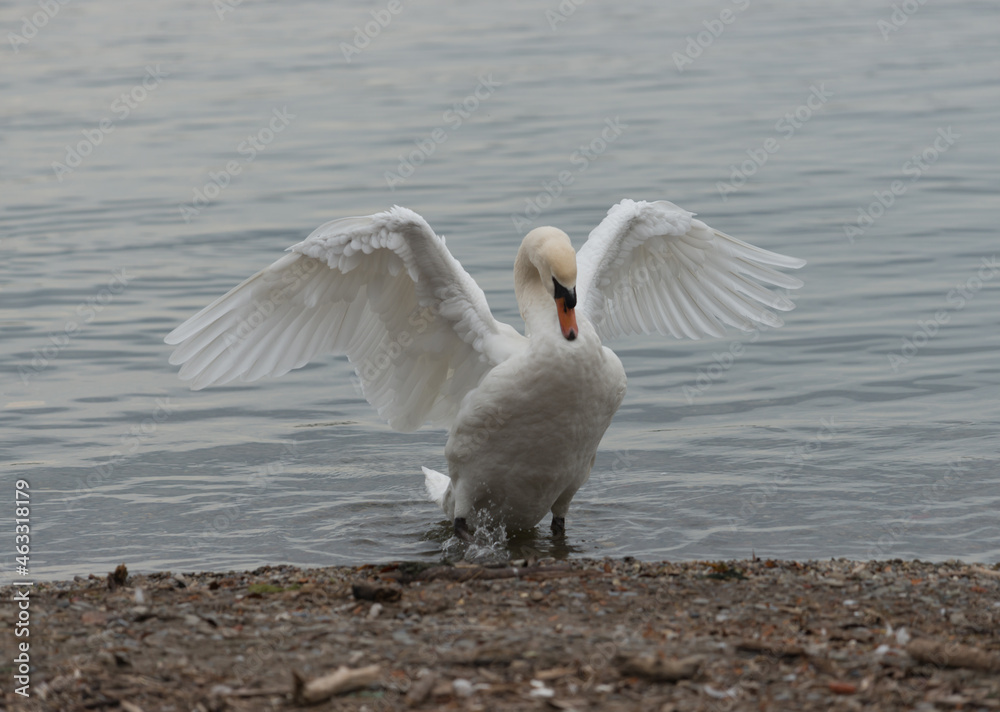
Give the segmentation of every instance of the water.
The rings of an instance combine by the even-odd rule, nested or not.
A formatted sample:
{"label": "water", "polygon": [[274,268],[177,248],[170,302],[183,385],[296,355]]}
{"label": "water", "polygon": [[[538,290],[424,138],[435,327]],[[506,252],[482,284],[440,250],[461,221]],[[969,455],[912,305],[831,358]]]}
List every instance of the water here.
{"label": "water", "polygon": [[[277,380],[190,392],[178,380],[162,338],[171,328],[327,220],[402,204],[424,214],[487,293],[497,317],[520,326],[512,291],[511,266],[529,199],[547,205],[537,223],[562,226],[578,244],[620,198],[672,200],[732,235],[810,261],[785,328],[694,343],[658,338],[615,341],[630,378],[629,393],[570,512],[567,554],[681,559],[726,557],[1000,559],[998,300],[996,255],[999,59],[992,48],[1000,7],[990,2],[927,3],[893,21],[890,4],[754,2],[585,4],[563,17],[554,3],[455,4],[409,2],[369,39],[353,31],[387,12],[385,4],[165,2],[132,14],[108,2],[69,3],[41,25],[33,4],[0,3],[0,25],[5,31],[0,143],[2,380],[0,386],[3,480],[31,482],[32,574],[44,579],[105,571],[124,560],[134,571],[228,569],[280,563],[319,565],[441,556],[448,531],[435,507],[423,500],[420,464],[443,469],[444,432],[391,432],[356,393],[349,364],[331,356]],[[438,130],[444,141],[404,180],[399,160]],[[544,526],[524,546],[551,551]],[[609,122],[619,127],[611,143],[595,142]],[[5,576],[13,576],[12,546],[2,554]]]}

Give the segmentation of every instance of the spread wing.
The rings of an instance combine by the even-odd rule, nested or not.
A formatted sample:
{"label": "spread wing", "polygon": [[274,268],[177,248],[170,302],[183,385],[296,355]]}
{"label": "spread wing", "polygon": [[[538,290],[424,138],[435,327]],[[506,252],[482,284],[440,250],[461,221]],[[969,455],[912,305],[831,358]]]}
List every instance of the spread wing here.
{"label": "spread wing", "polygon": [[790,300],[765,288],[762,283],[795,290],[804,284],[799,279],[780,273],[774,268],[800,268],[806,261],[760,249],[710,228],[692,214],[667,201],[649,202],[625,200],[610,209],[606,218],[594,229],[578,254],[578,292],[584,315],[591,320],[603,340],[626,334],[655,333],[698,339],[704,336],[722,336],[726,325],[748,330],[758,323],[779,327],[784,322],[769,309],[788,311],[795,306]]}
{"label": "spread wing", "polygon": [[197,389],[238,379],[252,381],[301,367],[320,354],[346,354],[359,376],[365,396],[394,429],[409,431],[428,421],[448,426],[464,396],[494,366],[520,348],[525,340],[513,328],[494,319],[482,290],[447,249],[444,242],[417,213],[398,207],[375,215],[337,220],[321,226],[282,258],[233,289],[173,330],[164,341],[178,345],[169,362],[183,365],[179,375]]}

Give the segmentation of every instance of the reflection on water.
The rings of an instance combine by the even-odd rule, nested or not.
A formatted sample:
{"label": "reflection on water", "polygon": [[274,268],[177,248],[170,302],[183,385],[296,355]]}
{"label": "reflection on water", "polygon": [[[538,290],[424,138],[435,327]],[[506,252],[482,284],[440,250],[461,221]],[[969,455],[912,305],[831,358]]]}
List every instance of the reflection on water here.
{"label": "reflection on water", "polygon": [[[459,556],[438,510],[423,499],[421,465],[444,469],[443,432],[392,433],[361,398],[348,364],[329,357],[278,380],[189,392],[168,364],[164,334],[327,220],[405,204],[425,216],[484,289],[497,317],[520,327],[510,269],[525,225],[558,224],[579,244],[619,199],[670,199],[720,229],[760,246],[810,260],[785,327],[693,343],[655,337],[614,342],[629,375],[629,393],[568,516],[566,542],[552,541],[545,521],[532,536],[505,545],[515,557],[629,555],[646,558],[827,557],[1000,559],[997,429],[1000,333],[997,314],[995,151],[1000,142],[992,34],[1000,9],[991,2],[928,3],[888,37],[877,29],[887,10],[859,1],[818,6],[752,2],[692,59],[685,48],[720,11],[695,2],[581,6],[554,26],[536,3],[409,5],[349,63],[339,49],[370,16],[365,9],[317,4],[241,4],[221,20],[207,3],[168,2],[138,16],[101,2],[68,5],[7,57],[0,177],[6,200],[0,212],[0,318],[4,339],[0,410],[3,471],[32,482],[32,570],[39,578],[107,571],[124,560],[134,570],[252,568],[268,562],[316,565]],[[20,28],[22,9],[0,5],[1,25]],[[485,76],[489,97],[465,104]],[[476,556],[505,550],[487,543]]]}

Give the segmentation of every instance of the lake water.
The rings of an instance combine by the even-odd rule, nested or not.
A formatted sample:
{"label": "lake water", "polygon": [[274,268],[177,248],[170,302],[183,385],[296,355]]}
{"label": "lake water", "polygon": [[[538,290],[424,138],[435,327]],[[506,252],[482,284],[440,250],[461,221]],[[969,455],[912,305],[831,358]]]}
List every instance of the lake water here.
{"label": "lake water", "polygon": [[[0,2],[0,24],[7,38],[0,77],[0,242],[5,268],[0,275],[0,459],[11,521],[15,479],[31,482],[31,572],[40,579],[105,572],[121,561],[136,571],[230,569],[269,564],[325,565],[441,556],[448,529],[439,510],[424,500],[420,465],[444,469],[444,432],[393,433],[360,397],[345,359],[327,357],[280,379],[190,392],[167,363],[166,332],[327,220],[405,205],[424,215],[485,290],[497,317],[521,327],[512,290],[511,265],[527,219],[564,228],[578,245],[620,198],[672,200],[737,238],[810,261],[784,328],[691,343],[654,337],[613,342],[629,374],[629,393],[569,514],[567,550],[555,551],[545,528],[514,550],[677,559],[742,557],[1000,560],[1000,332],[997,161],[1000,150],[1000,58],[994,49],[1000,6],[992,2],[849,2],[421,3],[229,2],[174,0],[131,11],[111,2],[66,3],[51,16],[32,3]],[[11,540],[0,551],[5,581],[15,576]]]}

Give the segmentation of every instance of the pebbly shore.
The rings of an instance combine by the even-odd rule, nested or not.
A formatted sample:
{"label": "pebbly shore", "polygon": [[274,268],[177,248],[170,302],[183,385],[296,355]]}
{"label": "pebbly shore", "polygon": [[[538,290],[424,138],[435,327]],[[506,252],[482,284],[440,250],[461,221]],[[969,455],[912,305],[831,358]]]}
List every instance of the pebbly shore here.
{"label": "pebbly shore", "polygon": [[[126,569],[34,585],[30,591],[30,637],[15,638],[18,587],[0,588],[3,640],[0,664],[4,710],[240,711],[245,710],[677,710],[1000,710],[1000,565],[903,561],[810,561],[648,562],[626,559],[522,560],[491,566],[407,562],[313,569],[269,565],[250,572],[130,573]],[[28,687],[17,684],[19,643],[29,641]]]}

